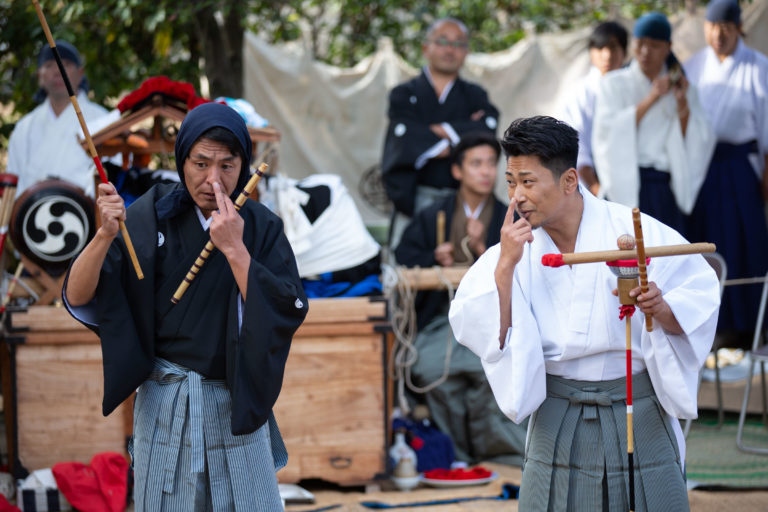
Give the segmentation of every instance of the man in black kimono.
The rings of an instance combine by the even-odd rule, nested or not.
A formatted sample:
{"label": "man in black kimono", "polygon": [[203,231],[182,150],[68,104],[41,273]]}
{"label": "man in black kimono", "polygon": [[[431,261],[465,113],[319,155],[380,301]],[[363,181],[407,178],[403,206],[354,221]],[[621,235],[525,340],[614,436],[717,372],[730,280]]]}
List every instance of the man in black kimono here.
{"label": "man in black kimono", "polygon": [[[178,133],[175,149],[180,184],[158,185],[138,199],[127,212],[112,184],[100,184],[98,203],[102,224],[96,235],[73,264],[64,285],[65,304],[73,315],[100,334],[104,364],[104,415],[108,414],[139,387],[134,409],[133,454],[136,510],[278,510],[282,508],[275,473],[288,459],[272,411],[280,390],[291,338],[307,314],[307,302],[280,219],[256,202],[247,201],[238,213],[232,202],[250,177],[251,141],[244,121],[230,107],[210,102],[189,112]],[[209,237],[217,247],[179,302],[173,306],[170,299]],[[146,278],[138,281],[118,229],[118,219],[124,218]]]}
{"label": "man in black kimono", "polygon": [[[417,211],[459,185],[451,174],[450,151],[464,134],[475,131],[485,131],[494,136],[498,119],[498,110],[490,103],[486,91],[479,85],[462,80],[458,75],[468,52],[468,30],[462,22],[451,18],[444,18],[432,23],[421,49],[427,63],[419,76],[394,88],[389,95],[389,122],[381,164],[384,183],[388,197],[395,204],[395,210],[404,216],[395,222],[401,226]],[[403,231],[393,225],[391,232],[391,246],[395,247],[400,235],[394,231]]]}
{"label": "man in black kimono", "polygon": [[[458,459],[470,463],[492,459],[520,465],[526,430],[507,419],[496,405],[479,358],[454,340],[447,318],[449,298],[445,292],[429,291],[417,293],[416,304],[418,333],[415,343],[419,357],[411,369],[415,384],[426,387],[446,373],[446,353],[450,344],[450,359],[446,381],[424,394],[435,426],[451,437]],[[489,247],[498,243],[507,207],[493,196],[500,150],[499,142],[488,132],[474,132],[464,136],[454,149],[451,173],[459,184],[459,189],[418,212],[408,225],[395,252],[397,263],[411,267],[452,266],[469,266]],[[437,218],[440,211],[445,213],[444,243],[437,244]]]}

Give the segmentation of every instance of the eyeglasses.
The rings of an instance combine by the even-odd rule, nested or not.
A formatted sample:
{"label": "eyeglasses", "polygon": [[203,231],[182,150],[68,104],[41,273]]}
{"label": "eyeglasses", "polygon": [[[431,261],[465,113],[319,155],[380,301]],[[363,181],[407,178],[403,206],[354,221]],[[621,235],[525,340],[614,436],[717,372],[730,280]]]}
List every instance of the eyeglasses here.
{"label": "eyeglasses", "polygon": [[445,38],[437,38],[439,39],[434,39],[430,41],[432,43],[438,46],[443,47],[451,47],[457,49],[464,49],[468,48],[468,42],[459,40],[452,41]]}

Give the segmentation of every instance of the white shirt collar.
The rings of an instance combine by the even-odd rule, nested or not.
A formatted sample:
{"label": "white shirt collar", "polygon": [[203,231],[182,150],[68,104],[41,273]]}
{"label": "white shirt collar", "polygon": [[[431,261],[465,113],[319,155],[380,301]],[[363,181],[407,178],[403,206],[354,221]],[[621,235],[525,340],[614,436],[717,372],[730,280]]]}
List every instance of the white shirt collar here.
{"label": "white shirt collar", "polygon": [[204,231],[207,231],[212,221],[212,217],[209,217],[207,220],[202,213],[201,209],[195,204],[194,208],[202,227]]}

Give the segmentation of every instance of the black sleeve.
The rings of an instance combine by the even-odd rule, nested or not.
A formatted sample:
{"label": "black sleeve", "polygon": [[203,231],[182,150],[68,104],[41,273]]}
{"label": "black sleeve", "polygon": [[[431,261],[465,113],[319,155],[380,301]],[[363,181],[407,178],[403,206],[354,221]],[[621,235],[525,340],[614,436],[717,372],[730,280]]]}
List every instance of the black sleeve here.
{"label": "black sleeve", "polygon": [[399,244],[395,251],[395,256],[398,263],[409,267],[430,267],[437,264],[433,254],[436,244],[436,217],[437,208],[429,207],[417,214],[406,227]]}
{"label": "black sleeve", "polygon": [[389,122],[384,147],[381,164],[383,182],[389,199],[394,203],[396,210],[409,215],[413,213],[418,171],[414,167],[417,158],[428,149],[440,141],[440,138],[429,129],[429,124],[423,120],[409,100],[413,93],[407,85],[401,85],[391,91],[389,101]]}
{"label": "black sleeve", "polygon": [[495,135],[498,122],[499,114],[498,110],[490,101],[486,91],[482,88],[474,84],[467,84],[467,91],[468,101],[471,106],[470,110],[472,113],[480,111],[484,112],[483,116],[475,121],[471,119],[451,121],[450,123],[459,136],[475,131],[486,131]]}
{"label": "black sleeve", "polygon": [[[252,260],[249,270],[247,295],[242,313],[242,325],[238,334],[236,320],[228,322],[227,378],[233,402],[232,413],[232,433],[238,435],[252,432],[265,423],[278,397],[282,384],[285,365],[293,336],[308,312],[308,301],[300,281],[293,252],[283,232],[282,223],[276,216],[269,214],[272,218],[260,225],[265,232],[259,243],[260,247],[252,253]],[[236,315],[237,307],[229,309]],[[237,300],[236,290],[233,299]]]}

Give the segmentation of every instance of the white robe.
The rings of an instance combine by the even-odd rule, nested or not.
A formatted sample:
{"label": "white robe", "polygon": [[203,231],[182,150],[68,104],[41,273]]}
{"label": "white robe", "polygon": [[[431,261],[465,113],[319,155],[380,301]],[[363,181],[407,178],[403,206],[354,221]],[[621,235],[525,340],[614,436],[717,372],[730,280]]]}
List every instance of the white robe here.
{"label": "white robe", "polygon": [[650,167],[671,173],[670,185],[680,211],[688,215],[692,210],[699,190],[704,180],[715,143],[714,134],[705,113],[700,105],[695,87],[690,85],[686,95],[690,113],[684,138],[677,113],[676,101],[671,91],[663,96],[645,113],[638,126],[636,122],[636,106],[651,91],[651,82],[642,72],[634,60],[628,67],[607,73],[601,81],[596,101],[592,140],[593,159],[601,186],[611,200],[632,207],[638,206],[640,185],[639,167]]}
{"label": "white robe", "polygon": [[596,67],[592,66],[587,74],[574,88],[560,113],[561,119],[578,131],[579,139],[579,149],[577,161],[577,168],[585,166],[594,167],[591,145],[592,130],[596,95],[602,75]]}
{"label": "white robe", "polygon": [[740,40],[733,54],[720,61],[712,48],[708,46],[693,56],[684,66],[690,81],[696,85],[699,91],[701,102],[712,124],[717,140],[737,145],[756,140],[761,156],[755,155],[751,162],[759,179],[762,175],[765,162],[764,155],[768,154],[768,57],[747,46]]}
{"label": "white robe", "polygon": [[[456,339],[479,356],[499,407],[512,420],[519,423],[537,409],[546,398],[546,373],[570,379],[593,381],[609,380],[625,376],[626,324],[619,320],[619,299],[611,294],[618,281],[604,262],[551,268],[541,265],[541,255],[559,252],[546,232],[540,228],[533,231],[534,241],[525,246],[522,258],[515,269],[511,301],[512,321],[503,350],[499,349],[499,299],[493,272],[499,259],[500,245],[493,246],[472,266],[461,282],[450,308],[449,318]],[[671,417],[696,418],[698,372],[713,342],[720,299],[719,284],[714,272],[700,255],[651,258],[647,277],[656,283],[684,331],[683,335],[670,335],[656,323],[650,334],[644,329],[644,314],[637,312],[632,318],[632,348],[633,374],[647,369],[660,403]],[[619,235],[633,232],[631,209],[596,198],[580,187],[584,209],[574,252],[614,249]],[[647,246],[678,244],[687,242],[678,233],[650,217],[642,215],[644,238]]]}
{"label": "white robe", "polygon": [[[69,104],[57,118],[50,105],[51,100],[47,99],[18,122],[10,137],[8,151],[7,172],[18,176],[17,197],[30,186],[40,181],[53,177],[68,181],[83,189],[87,195],[94,197],[94,162],[77,140],[83,136],[73,105]],[[86,122],[92,121],[106,114],[106,109],[89,101],[85,93],[81,91],[77,98],[81,111]]]}

